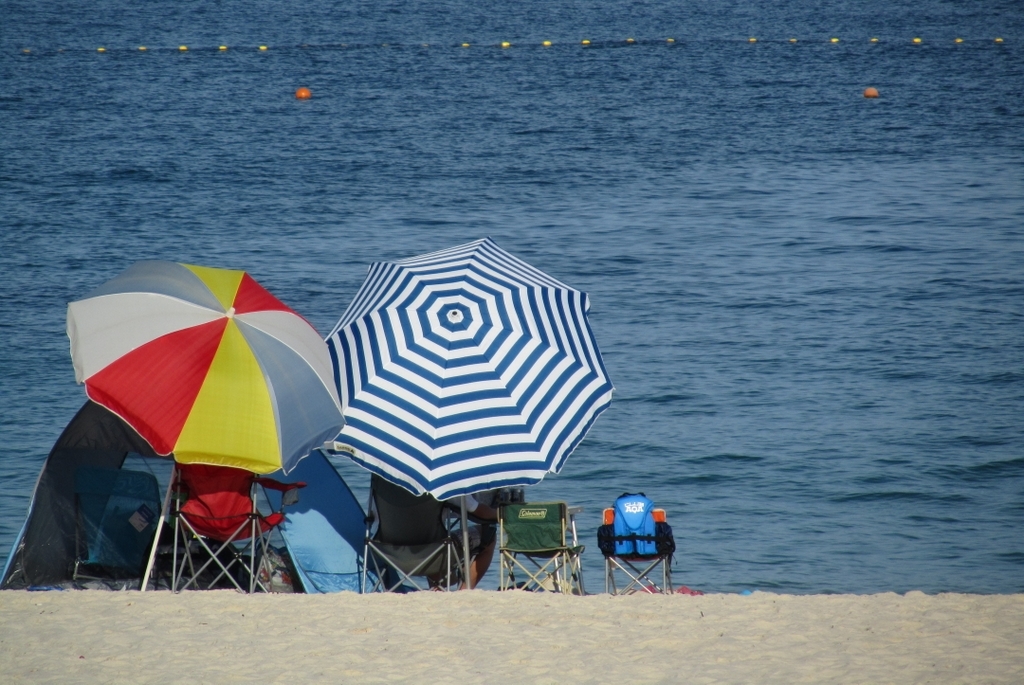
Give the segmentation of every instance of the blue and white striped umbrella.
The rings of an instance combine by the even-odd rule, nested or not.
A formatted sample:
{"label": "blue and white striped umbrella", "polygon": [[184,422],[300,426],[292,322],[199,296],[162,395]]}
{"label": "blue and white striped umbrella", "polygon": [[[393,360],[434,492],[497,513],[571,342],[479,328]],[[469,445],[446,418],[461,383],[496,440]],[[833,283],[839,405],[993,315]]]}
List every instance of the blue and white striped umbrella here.
{"label": "blue and white striped umbrella", "polygon": [[327,341],[335,367],[335,377],[345,410],[346,424],[334,446],[365,467],[417,493],[429,492],[440,499],[490,488],[537,483],[549,472],[557,473],[611,399],[613,390],[587,319],[588,296],[561,283],[486,240],[396,262],[373,263],[364,284]]}

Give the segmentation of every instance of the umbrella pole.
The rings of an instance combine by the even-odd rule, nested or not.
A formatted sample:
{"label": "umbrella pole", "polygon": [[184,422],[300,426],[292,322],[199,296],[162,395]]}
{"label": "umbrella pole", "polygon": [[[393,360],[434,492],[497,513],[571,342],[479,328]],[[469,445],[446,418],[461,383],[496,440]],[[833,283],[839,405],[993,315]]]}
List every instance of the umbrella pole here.
{"label": "umbrella pole", "polygon": [[467,510],[466,497],[464,494],[461,498],[461,517],[462,537],[464,557],[464,589],[470,589],[470,551],[468,525],[468,517]]}
{"label": "umbrella pole", "polygon": [[155,533],[145,573],[142,579],[141,584],[140,591],[144,592],[146,590],[150,576],[153,570],[157,549],[165,518],[168,511],[172,489],[176,473],[176,465],[172,463],[172,469],[160,516]]}

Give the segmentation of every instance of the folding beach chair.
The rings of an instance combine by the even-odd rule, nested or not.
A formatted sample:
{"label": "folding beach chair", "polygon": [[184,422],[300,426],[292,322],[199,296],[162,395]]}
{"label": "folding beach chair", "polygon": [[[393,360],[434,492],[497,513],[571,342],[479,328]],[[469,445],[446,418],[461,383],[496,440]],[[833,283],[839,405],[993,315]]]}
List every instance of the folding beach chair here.
{"label": "folding beach chair", "polygon": [[[265,515],[257,507],[258,488],[266,488],[281,491],[281,507],[298,502],[298,489],[306,486],[302,482],[286,484],[239,469],[205,465],[176,465],[172,487],[174,528],[174,538],[171,588],[175,593],[187,589],[209,589],[225,586],[224,580],[242,592],[269,591],[259,577],[260,566],[268,564],[268,542],[270,532],[285,519],[281,510]],[[271,568],[264,568],[267,577],[271,576]]]}
{"label": "folding beach chair", "polygon": [[[669,594],[673,592],[671,573],[671,561],[676,546],[664,509],[652,509],[651,513],[655,526],[655,534],[651,536],[628,535],[624,536],[614,536],[616,510],[608,507],[603,513],[603,525],[599,532],[599,545],[605,558],[605,591],[615,596],[643,592],[657,594]],[[616,554],[616,546],[636,550],[638,540],[649,543],[648,548],[658,550],[653,554],[640,554],[634,553]],[[616,577],[623,573],[625,585],[619,589]],[[659,569],[661,573],[660,584],[654,580]],[[603,534],[606,540],[600,540]]]}
{"label": "folding beach chair", "polygon": [[72,579],[77,580],[103,580],[139,577],[146,555],[152,542],[160,505],[160,495],[156,478],[151,473],[81,465],[75,470],[76,556]]}
{"label": "folding beach chair", "polygon": [[579,508],[570,509],[563,501],[550,503],[508,504],[499,508],[500,538],[500,590],[517,589],[558,592],[565,594],[585,594],[580,558],[585,547],[578,545],[574,515],[583,510]]}
{"label": "folding beach chair", "polygon": [[375,474],[371,478],[371,489],[367,515],[362,588],[363,592],[387,592],[428,589],[432,587],[449,590],[457,586],[461,579],[458,550],[455,538],[444,522],[445,505],[429,494],[415,495]]}

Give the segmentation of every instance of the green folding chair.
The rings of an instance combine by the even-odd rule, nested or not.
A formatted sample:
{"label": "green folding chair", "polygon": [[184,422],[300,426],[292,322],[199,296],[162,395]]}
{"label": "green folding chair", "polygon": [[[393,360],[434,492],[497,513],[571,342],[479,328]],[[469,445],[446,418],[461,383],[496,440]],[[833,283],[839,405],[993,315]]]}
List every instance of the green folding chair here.
{"label": "green folding chair", "polygon": [[583,595],[585,592],[580,558],[585,546],[577,544],[574,516],[581,508],[570,509],[564,502],[508,504],[499,508],[500,537],[500,590],[518,589]]}

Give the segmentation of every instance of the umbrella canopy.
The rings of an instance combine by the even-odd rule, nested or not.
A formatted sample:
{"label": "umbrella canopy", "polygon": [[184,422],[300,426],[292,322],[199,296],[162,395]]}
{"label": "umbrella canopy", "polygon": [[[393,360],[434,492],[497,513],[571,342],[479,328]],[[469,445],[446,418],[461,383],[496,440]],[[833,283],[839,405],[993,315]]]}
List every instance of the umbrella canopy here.
{"label": "umbrella canopy", "polygon": [[367,279],[327,341],[335,366],[335,378],[346,412],[346,425],[336,440],[334,450],[344,452],[363,466],[417,493],[429,492],[440,499],[490,488],[539,482],[547,472],[558,472],[599,415],[611,402],[612,389],[586,316],[589,306],[587,295],[569,287],[499,248],[488,238],[470,244],[396,262],[372,264]]}
{"label": "umbrella canopy", "polygon": [[89,397],[124,419],[163,456],[173,453],[177,462],[230,466],[260,473],[291,469],[308,452],[336,434],[344,424],[341,405],[333,380],[330,356],[324,342],[312,326],[243,272],[157,261],[138,262],[84,298],[68,305],[67,329],[77,381],[84,384]]}

